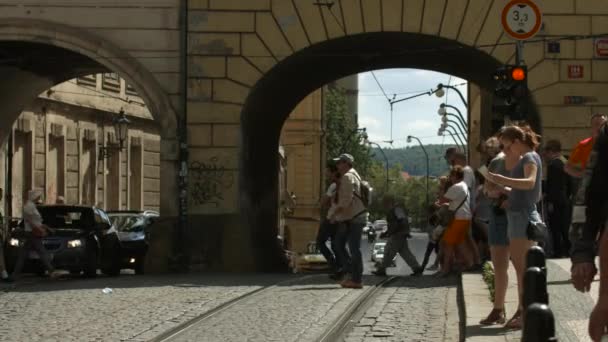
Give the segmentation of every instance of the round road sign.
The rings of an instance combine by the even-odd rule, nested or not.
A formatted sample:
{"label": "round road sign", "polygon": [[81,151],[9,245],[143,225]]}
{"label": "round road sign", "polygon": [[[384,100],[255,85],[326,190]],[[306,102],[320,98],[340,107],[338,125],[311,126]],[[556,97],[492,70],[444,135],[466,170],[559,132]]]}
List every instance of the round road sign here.
{"label": "round road sign", "polygon": [[503,28],[507,34],[516,39],[523,40],[530,38],[540,31],[542,20],[542,15],[538,6],[532,0],[512,0],[503,8],[501,19]]}

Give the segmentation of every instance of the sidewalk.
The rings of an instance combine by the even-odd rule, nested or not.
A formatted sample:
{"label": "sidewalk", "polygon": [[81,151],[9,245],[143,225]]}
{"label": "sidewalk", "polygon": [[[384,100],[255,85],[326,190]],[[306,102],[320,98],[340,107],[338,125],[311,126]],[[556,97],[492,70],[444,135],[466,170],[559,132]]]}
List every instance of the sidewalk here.
{"label": "sidewalk", "polygon": [[[559,341],[590,341],[587,335],[587,325],[589,315],[597,298],[599,287],[599,276],[593,284],[591,293],[584,294],[576,291],[570,283],[570,268],[571,264],[569,259],[551,259],[547,260],[548,276],[549,304],[556,319],[556,331]],[[521,331],[509,331],[500,326],[480,326],[478,322],[485,317],[492,309],[488,289],[480,274],[463,274],[463,282],[464,296],[466,311],[466,335],[467,341],[492,342],[521,341]],[[505,303],[508,319],[517,310],[517,292],[515,271],[511,265],[509,269],[509,284]]]}

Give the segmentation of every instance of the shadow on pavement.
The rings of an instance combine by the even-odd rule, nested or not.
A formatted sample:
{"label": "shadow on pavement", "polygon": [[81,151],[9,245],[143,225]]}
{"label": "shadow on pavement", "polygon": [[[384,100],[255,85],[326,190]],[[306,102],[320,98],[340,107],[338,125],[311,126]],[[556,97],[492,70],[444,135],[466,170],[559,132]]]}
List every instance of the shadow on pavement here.
{"label": "shadow on pavement", "polygon": [[506,329],[501,325],[495,325],[489,326],[477,325],[467,326],[467,335],[471,336],[503,336],[510,331]]}

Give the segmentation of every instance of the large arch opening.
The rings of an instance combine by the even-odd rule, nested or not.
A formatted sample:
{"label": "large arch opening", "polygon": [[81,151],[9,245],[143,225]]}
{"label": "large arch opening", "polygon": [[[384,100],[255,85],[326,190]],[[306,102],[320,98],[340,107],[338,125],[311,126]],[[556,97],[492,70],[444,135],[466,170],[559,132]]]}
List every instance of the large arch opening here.
{"label": "large arch opening", "polygon": [[[4,205],[12,215],[18,216],[26,188],[40,188],[48,201],[54,202],[60,197],[71,204],[97,205],[107,210],[156,210],[170,220],[160,224],[173,227],[177,213],[175,202],[178,193],[176,182],[177,167],[175,145],[177,130],[177,117],[167,94],[149,70],[136,58],[107,41],[85,31],[59,24],[36,20],[5,20],[0,22],[0,94],[3,109],[0,118],[0,142],[2,146],[2,175],[9,187]],[[154,249],[155,257],[150,269],[165,270],[172,247],[172,229],[158,229],[166,234],[158,234]],[[127,136],[121,150],[117,149],[118,137],[113,126],[112,119],[124,113],[131,121]]]}
{"label": "large arch opening", "polygon": [[[241,115],[241,146],[240,169],[241,211],[244,216],[244,224],[251,238],[257,269],[267,271],[285,269],[283,255],[276,241],[277,224],[278,188],[276,179],[279,162],[277,151],[281,129],[290,113],[302,99],[315,90],[332,81],[347,76],[376,69],[405,68],[427,69],[457,76],[467,80],[478,88],[487,101],[479,110],[483,113],[491,114],[491,97],[494,89],[492,74],[500,64],[495,58],[479,49],[440,37],[400,32],[381,32],[348,36],[313,45],[283,60],[265,75],[253,88],[246,102]],[[540,126],[538,116],[534,109],[529,121],[536,127]],[[489,118],[480,129],[491,130]]]}

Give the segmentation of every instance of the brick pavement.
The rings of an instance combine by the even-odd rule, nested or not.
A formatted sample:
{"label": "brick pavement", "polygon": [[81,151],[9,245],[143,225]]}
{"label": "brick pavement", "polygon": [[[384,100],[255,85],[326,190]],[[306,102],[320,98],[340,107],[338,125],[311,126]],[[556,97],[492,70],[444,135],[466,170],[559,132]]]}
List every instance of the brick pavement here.
{"label": "brick pavement", "polygon": [[[241,295],[277,281],[286,279],[287,275],[219,275],[200,274],[196,275],[124,276],[114,278],[54,280],[43,280],[27,285],[19,284],[13,289],[3,286],[4,292],[0,292],[0,341],[145,341],[198,315]],[[102,288],[109,287],[113,289],[113,294],[102,294]]]}
{"label": "brick pavement", "polygon": [[[588,318],[594,304],[594,297],[598,287],[597,282],[593,284],[592,293],[580,293],[573,288],[570,281],[570,263],[568,259],[549,259],[547,263],[547,276],[549,296],[549,304],[554,314],[556,321],[556,334],[559,341],[574,342],[585,342],[590,341],[587,335]],[[517,342],[521,340],[521,331],[508,331],[500,326],[480,327],[477,322],[488,314],[492,307],[486,285],[479,274],[470,274],[465,276],[464,280],[465,299],[467,311],[467,340],[488,342],[497,341]],[[509,284],[506,307],[508,312],[513,313],[517,307],[517,298],[516,277],[512,266],[509,271]]]}
{"label": "brick pavement", "polygon": [[457,300],[457,286],[458,282],[456,277],[446,278],[437,278],[430,275],[417,278],[413,277],[405,277],[390,285],[382,291],[375,301],[345,338],[345,342],[382,341],[418,341],[422,342],[433,341],[459,341],[459,323]]}

